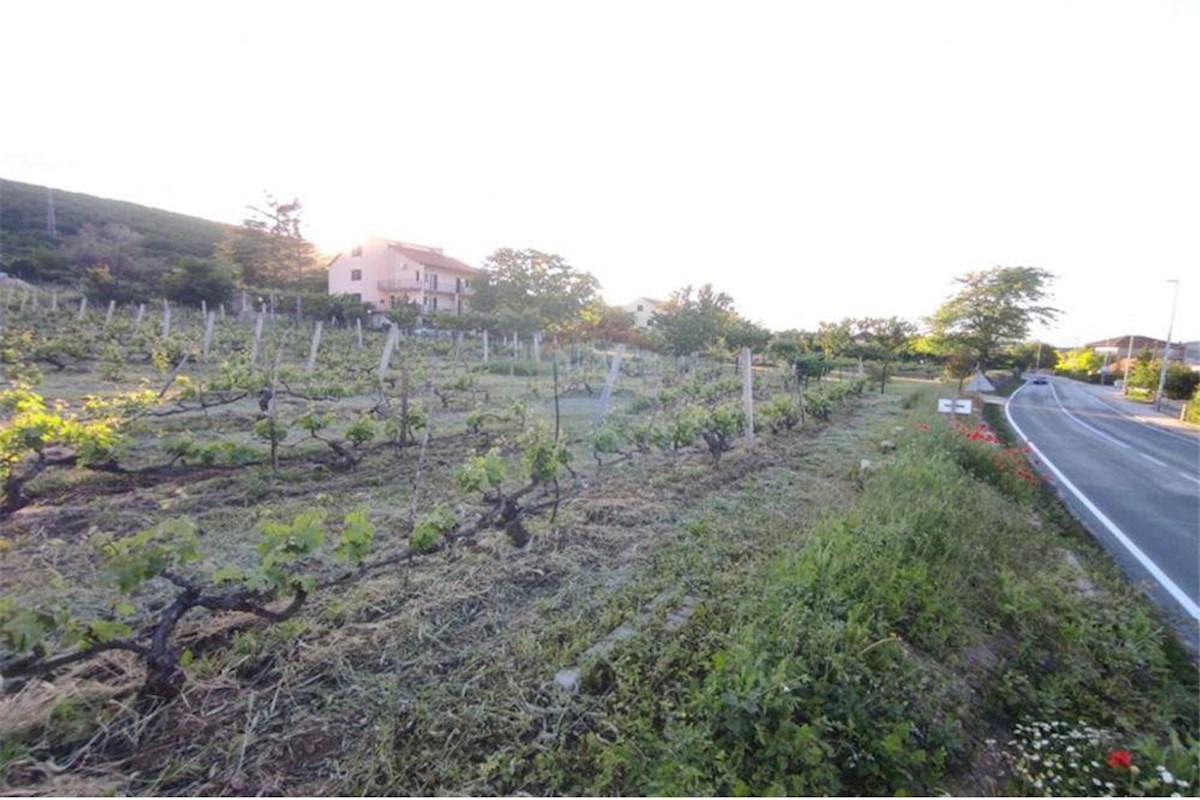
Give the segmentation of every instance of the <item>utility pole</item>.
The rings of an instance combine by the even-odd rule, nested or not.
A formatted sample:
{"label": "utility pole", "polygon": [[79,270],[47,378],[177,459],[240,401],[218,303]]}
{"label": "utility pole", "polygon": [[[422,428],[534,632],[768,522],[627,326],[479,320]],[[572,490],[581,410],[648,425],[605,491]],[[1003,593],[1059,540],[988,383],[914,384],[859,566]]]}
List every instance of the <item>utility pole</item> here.
{"label": "utility pole", "polygon": [[1162,397],[1165,385],[1170,349],[1170,344],[1173,331],[1173,325],[1175,314],[1179,288],[1179,279],[1170,279],[1166,282],[1171,282],[1175,284],[1175,288],[1166,342],[1164,349],[1161,366],[1158,387],[1155,398],[1155,406],[1156,410],[1161,410],[1162,402]]}
{"label": "utility pole", "polygon": [[1130,333],[1124,369],[1122,391],[1123,395],[1128,395],[1128,383],[1134,339],[1134,335]]}
{"label": "utility pole", "polygon": [[46,232],[49,237],[53,238],[57,238],[57,234],[56,217],[52,189],[47,186],[46,189],[47,202],[46,223]]}

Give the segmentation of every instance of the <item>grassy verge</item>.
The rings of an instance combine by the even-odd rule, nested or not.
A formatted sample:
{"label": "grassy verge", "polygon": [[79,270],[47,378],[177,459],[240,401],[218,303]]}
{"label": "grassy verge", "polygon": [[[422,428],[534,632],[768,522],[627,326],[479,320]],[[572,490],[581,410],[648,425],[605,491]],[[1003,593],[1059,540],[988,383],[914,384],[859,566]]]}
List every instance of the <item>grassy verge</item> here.
{"label": "grassy verge", "polygon": [[[932,394],[918,397],[894,455],[868,474],[851,506],[820,521],[795,551],[771,556],[738,575],[681,642],[647,635],[611,659],[588,730],[541,757],[542,789],[586,794],[828,794],[957,793],[1168,794],[1198,785],[1196,674],[1145,600],[1130,589],[1090,542],[1045,512],[1046,497],[1022,474],[1016,454],[973,427],[958,431],[931,412]],[[1111,753],[1125,749],[1137,771],[1108,763]]]}

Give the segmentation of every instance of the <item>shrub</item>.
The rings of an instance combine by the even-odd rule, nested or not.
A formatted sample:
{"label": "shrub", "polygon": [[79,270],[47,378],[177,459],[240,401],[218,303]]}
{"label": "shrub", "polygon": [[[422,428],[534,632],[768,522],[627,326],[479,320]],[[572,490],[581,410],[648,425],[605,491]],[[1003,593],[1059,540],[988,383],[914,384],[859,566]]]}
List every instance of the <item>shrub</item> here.
{"label": "shrub", "polygon": [[1194,371],[1183,364],[1171,364],[1168,366],[1164,388],[1164,394],[1166,398],[1174,400],[1188,400],[1193,396],[1200,384],[1200,372]]}

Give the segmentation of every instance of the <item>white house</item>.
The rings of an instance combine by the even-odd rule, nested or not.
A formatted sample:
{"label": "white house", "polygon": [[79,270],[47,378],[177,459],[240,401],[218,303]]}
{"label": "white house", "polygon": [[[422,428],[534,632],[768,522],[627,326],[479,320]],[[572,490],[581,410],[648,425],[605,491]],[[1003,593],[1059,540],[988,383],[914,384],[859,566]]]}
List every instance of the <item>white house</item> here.
{"label": "white house", "polygon": [[649,327],[650,319],[658,307],[664,305],[664,301],[657,300],[646,297],[639,297],[632,302],[627,304],[622,307],[624,310],[633,314],[635,327],[644,329]]}
{"label": "white house", "polygon": [[446,255],[438,248],[375,237],[336,256],[330,264],[328,275],[328,290],[330,294],[352,294],[381,312],[409,301],[419,304],[426,313],[447,313],[458,315],[467,310],[469,298],[473,292],[472,283],[482,270]]}

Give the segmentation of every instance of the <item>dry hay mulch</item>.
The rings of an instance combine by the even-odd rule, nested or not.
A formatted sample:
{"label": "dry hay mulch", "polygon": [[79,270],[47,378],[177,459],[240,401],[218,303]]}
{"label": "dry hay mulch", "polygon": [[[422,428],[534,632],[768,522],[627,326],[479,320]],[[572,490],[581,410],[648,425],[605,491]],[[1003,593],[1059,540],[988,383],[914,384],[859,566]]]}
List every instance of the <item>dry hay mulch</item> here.
{"label": "dry hay mulch", "polygon": [[[455,745],[479,748],[491,737],[537,736],[566,712],[548,684],[561,664],[529,661],[541,652],[527,645],[545,631],[547,608],[584,616],[650,559],[656,539],[674,528],[699,498],[713,491],[734,491],[749,476],[782,465],[794,465],[817,436],[850,427],[845,420],[763,442],[753,452],[738,447],[713,470],[706,452],[687,453],[672,459],[647,457],[644,462],[580,479],[580,491],[563,503],[557,526],[543,522],[527,547],[516,550],[501,531],[489,531],[449,549],[400,564],[391,573],[372,577],[318,599],[300,617],[312,623],[285,639],[264,628],[261,647],[248,653],[227,652],[219,675],[192,683],[179,700],[120,735],[90,746],[87,759],[98,769],[106,758],[115,770],[138,773],[153,782],[126,785],[126,790],[192,794],[345,793],[349,774],[377,769],[366,750],[390,749],[405,774],[382,776],[384,785],[443,791],[438,754]],[[182,638],[199,649],[222,645],[251,622],[226,614],[184,631]],[[48,793],[62,787],[49,777],[34,790]],[[477,444],[470,436],[456,438],[462,454]],[[401,474],[415,468],[415,457],[392,469]],[[170,771],[169,781],[153,777]]]}

